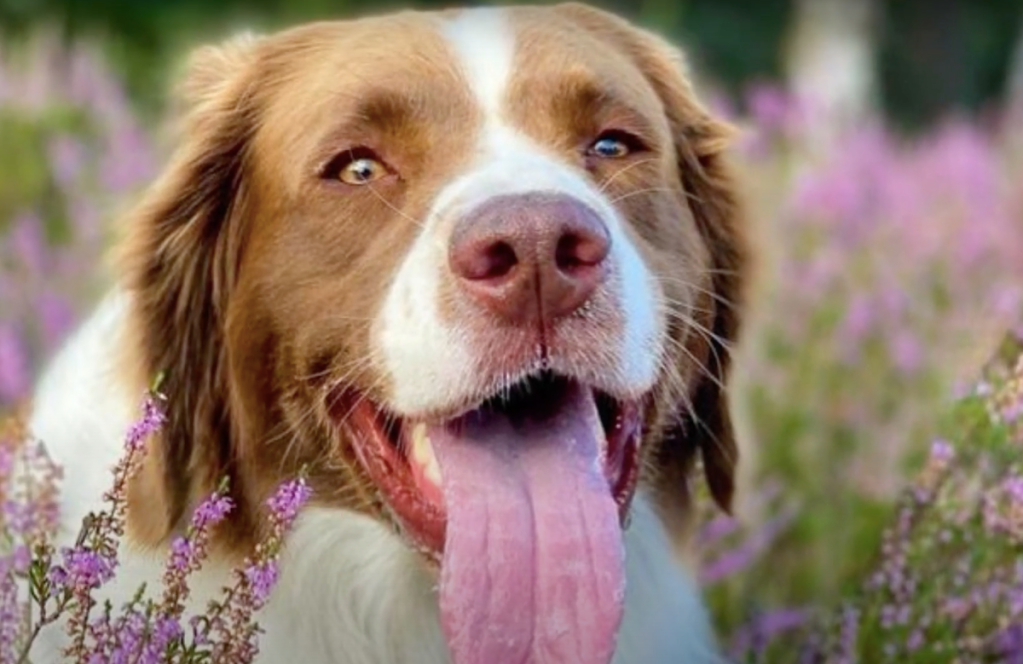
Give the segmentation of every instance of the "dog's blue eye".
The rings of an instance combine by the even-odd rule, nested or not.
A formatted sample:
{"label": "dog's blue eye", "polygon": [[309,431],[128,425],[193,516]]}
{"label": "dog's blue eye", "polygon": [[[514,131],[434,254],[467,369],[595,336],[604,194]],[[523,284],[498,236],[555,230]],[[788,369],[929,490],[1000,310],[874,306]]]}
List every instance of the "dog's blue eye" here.
{"label": "dog's blue eye", "polygon": [[599,159],[621,159],[634,153],[646,149],[641,139],[627,132],[615,129],[611,129],[596,137],[586,150],[587,156]]}
{"label": "dog's blue eye", "polygon": [[616,136],[602,136],[593,143],[589,150],[590,154],[597,157],[608,159],[615,159],[624,157],[631,153],[631,148],[623,138]]}

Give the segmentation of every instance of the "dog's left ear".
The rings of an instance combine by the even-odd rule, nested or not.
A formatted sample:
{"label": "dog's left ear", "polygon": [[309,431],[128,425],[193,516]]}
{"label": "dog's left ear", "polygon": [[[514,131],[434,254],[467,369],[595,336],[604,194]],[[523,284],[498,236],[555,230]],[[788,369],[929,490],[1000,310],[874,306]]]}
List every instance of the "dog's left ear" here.
{"label": "dog's left ear", "polygon": [[[221,476],[235,469],[235,440],[228,375],[230,365],[224,340],[229,298],[234,286],[240,248],[244,240],[247,181],[244,166],[258,111],[257,42],[248,36],[217,46],[201,47],[192,57],[177,100],[184,115],[180,139],[166,167],[122,223],[123,237],[115,250],[123,288],[130,296],[133,338],[128,343],[129,364],[141,386],[148,384],[155,372],[166,372],[160,390],[166,394],[166,423],[156,441],[139,481],[161,486],[161,498],[144,511],[147,537],[157,542],[184,524],[198,497],[208,494]],[[200,479],[211,486],[192,485],[196,468],[210,468],[211,476]],[[240,490],[240,482],[232,476],[232,490]]]}
{"label": "dog's left ear", "polygon": [[660,97],[675,140],[678,168],[693,216],[711,256],[711,290],[699,305],[712,313],[707,320],[709,329],[699,361],[707,368],[690,389],[688,402],[679,411],[685,419],[669,428],[660,447],[655,484],[662,512],[674,519],[690,512],[687,482],[698,455],[702,457],[704,473],[714,500],[724,510],[731,513],[736,477],[738,453],[727,390],[731,365],[729,353],[739,336],[751,257],[736,179],[724,154],[735,132],[731,126],[715,118],[696,100],[681,52],[660,37],[601,10],[574,3],[558,6],[572,19],[629,55]]}
{"label": "dog's left ear", "polygon": [[714,313],[708,319],[710,332],[704,334],[705,353],[696,353],[705,368],[689,397],[690,403],[680,411],[684,419],[668,431],[660,448],[663,477],[659,492],[668,501],[682,489],[698,452],[702,458],[703,469],[712,497],[725,512],[731,513],[739,453],[734,431],[729,393],[732,350],[739,340],[750,264],[750,252],[738,186],[725,152],[734,133],[731,126],[714,118],[699,105],[684,75],[680,54],[665,44],[652,40],[643,68],[663,100],[674,132],[679,171],[694,219],[709,250],[712,291],[703,298],[700,306]]}

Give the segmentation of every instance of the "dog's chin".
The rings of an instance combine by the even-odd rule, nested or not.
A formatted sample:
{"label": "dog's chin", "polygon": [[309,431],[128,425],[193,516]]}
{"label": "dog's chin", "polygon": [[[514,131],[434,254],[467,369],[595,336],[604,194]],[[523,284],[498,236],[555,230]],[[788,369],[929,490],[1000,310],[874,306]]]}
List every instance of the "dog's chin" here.
{"label": "dog's chin", "polygon": [[[506,446],[497,456],[509,457],[507,473],[517,472],[513,459],[547,433],[568,438],[554,447],[575,445],[574,437],[592,435],[604,488],[617,506],[620,523],[625,521],[637,485],[642,424],[646,397],[622,401],[570,377],[549,372],[537,372],[480,400],[452,408],[453,416],[413,419],[397,416],[362,393],[349,389],[335,400],[336,425],[346,433],[361,464],[408,543],[422,553],[431,564],[439,563],[444,555],[448,524],[448,501],[465,499],[455,470],[464,454],[444,448],[473,447],[480,449]],[[572,429],[568,420],[588,411],[596,414],[585,429]],[[508,445],[517,431],[525,437]]]}

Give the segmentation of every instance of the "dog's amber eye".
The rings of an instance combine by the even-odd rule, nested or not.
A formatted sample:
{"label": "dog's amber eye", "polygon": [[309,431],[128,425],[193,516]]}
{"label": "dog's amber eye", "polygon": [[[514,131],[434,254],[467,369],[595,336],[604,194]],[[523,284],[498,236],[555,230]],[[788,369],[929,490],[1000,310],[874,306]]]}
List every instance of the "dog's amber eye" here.
{"label": "dog's amber eye", "polygon": [[379,161],[369,157],[363,157],[354,160],[342,167],[339,172],[337,177],[346,184],[353,185],[364,185],[375,181],[383,177],[387,174],[387,168]]}
{"label": "dog's amber eye", "polygon": [[599,136],[589,148],[588,153],[592,156],[605,159],[618,159],[627,156],[633,152],[633,145],[628,136],[619,132],[608,132]]}
{"label": "dog's amber eye", "polygon": [[321,177],[330,180],[337,180],[347,185],[358,186],[369,184],[389,175],[393,172],[388,167],[371,149],[360,147],[348,149],[339,154],[321,170]]}

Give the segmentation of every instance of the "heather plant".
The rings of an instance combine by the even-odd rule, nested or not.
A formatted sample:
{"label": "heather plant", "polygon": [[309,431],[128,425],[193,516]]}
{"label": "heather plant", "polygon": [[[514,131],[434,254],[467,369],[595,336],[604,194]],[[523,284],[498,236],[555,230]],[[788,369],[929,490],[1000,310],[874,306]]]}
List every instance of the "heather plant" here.
{"label": "heather plant", "polygon": [[[878,619],[879,588],[866,592],[864,579],[878,575],[873,562],[891,537],[893,514],[925,512],[922,529],[941,522],[945,513],[898,498],[909,480],[927,464],[929,442],[941,434],[956,442],[955,469],[943,491],[965,486],[984,488],[990,505],[1005,504],[1014,486],[1012,464],[1023,464],[1023,446],[1005,443],[1001,453],[974,458],[976,440],[989,440],[988,424],[966,432],[981,395],[961,396],[992,354],[994,371],[1023,350],[1023,190],[1014,185],[1023,174],[1022,126],[1007,120],[1000,126],[956,120],[915,138],[897,137],[879,121],[836,131],[827,144],[802,131],[813,106],[767,86],[755,86],[738,121],[747,128],[741,163],[751,194],[758,247],[767,250],[766,270],[757,277],[750,343],[738,349],[740,402],[744,407],[745,463],[755,469],[745,480],[739,520],[707,513],[698,540],[700,570],[717,620],[743,661],[1014,661],[1008,658],[969,656],[964,642],[947,643],[943,657],[917,643],[938,640],[937,632],[920,629],[912,634],[917,660],[890,643],[897,635],[865,628]],[[1011,575],[1013,549],[1004,539],[965,534],[981,553],[958,578],[970,588],[988,583],[987,575]],[[951,585],[936,580],[954,557],[950,551],[917,542],[913,573],[918,606],[951,593]],[[1003,625],[1018,615],[994,604],[974,611],[975,621],[957,630],[975,641],[998,640],[980,628],[984,615]],[[844,659],[832,648],[843,627],[857,645]]]}
{"label": "heather plant", "polygon": [[188,530],[171,542],[160,589],[139,588],[132,600],[120,607],[96,597],[116,575],[120,542],[125,532],[127,486],[144,459],[147,441],[165,422],[159,394],[146,395],[141,416],[126,434],[123,456],[113,470],[111,488],[104,496],[105,508],[86,517],[74,543],[57,548],[60,470],[49,457],[43,444],[32,440],[23,429],[9,424],[0,437],[0,664],[28,664],[31,646],[44,629],[62,628],[67,633],[62,655],[70,662],[197,664],[201,662],[236,664],[250,663],[258,652],[258,611],[267,601],[278,575],[278,559],[287,531],[311,493],[302,476],[283,484],[267,502],[268,521],[267,535],[233,575],[233,582],[223,589],[221,597],[210,601],[202,613],[186,615],[190,577],[202,567],[215,526],[229,516],[233,508],[226,481],[194,510]]}
{"label": "heather plant", "polygon": [[[957,662],[1023,663],[1023,497],[1023,354],[1019,354],[1013,366],[996,360],[971,392],[958,400],[940,427],[944,437],[933,440],[914,480],[902,492],[888,518],[878,546],[869,556],[865,572],[845,595],[813,606],[774,609],[760,612],[732,635],[731,647],[737,662],[806,662],[832,664],[860,661],[939,664]],[[722,547],[717,539],[739,532],[738,526],[722,521],[703,536],[712,549]],[[744,558],[747,573],[770,573],[766,558]],[[745,536],[738,538],[738,550],[742,552]]]}
{"label": "heather plant", "polygon": [[1000,129],[962,120],[951,121],[915,138],[894,135],[878,119],[835,132],[829,143],[811,139],[800,129],[813,106],[762,86],[753,89],[743,121],[749,128],[742,159],[758,224],[754,239],[766,253],[766,270],[759,276],[748,345],[741,349],[737,381],[746,418],[746,461],[756,468],[749,479],[743,516],[759,525],[775,517],[760,488],[780,483],[787,508],[796,512],[764,553],[772,573],[752,576],[717,600],[727,623],[739,620],[750,595],[770,605],[799,605],[852,590],[879,538],[894,500],[950,407],[958,385],[966,384],[996,348],[1005,331],[1023,319],[1023,214],[1017,182],[1020,148],[1010,125]]}

